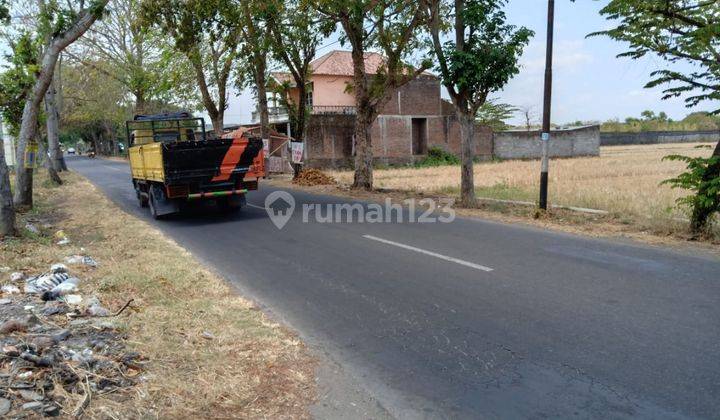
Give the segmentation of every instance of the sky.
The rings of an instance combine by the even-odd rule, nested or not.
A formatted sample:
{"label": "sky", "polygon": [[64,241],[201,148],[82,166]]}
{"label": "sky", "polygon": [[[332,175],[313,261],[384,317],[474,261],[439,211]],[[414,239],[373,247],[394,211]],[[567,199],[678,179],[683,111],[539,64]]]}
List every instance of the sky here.
{"label": "sky", "polygon": [[[681,119],[690,112],[684,105],[683,99],[662,100],[661,88],[644,89],[652,71],[664,68],[665,64],[660,58],[652,57],[636,60],[615,57],[626,50],[624,45],[606,37],[585,38],[587,34],[612,27],[610,23],[598,13],[607,0],[556,0],[553,81],[552,122],[561,124],[577,121],[603,121],[615,118],[638,117],[643,110],[664,111],[670,118]],[[500,92],[493,93],[492,97],[518,107],[530,108],[538,123],[542,112],[542,105],[547,13],[547,2],[543,0],[509,0],[506,10],[509,23],[519,26],[525,26],[536,32],[520,61],[522,66],[520,73]],[[255,103],[252,93],[248,90],[238,93],[233,93],[225,116],[226,123],[247,123]],[[334,49],[343,49],[334,35],[322,44],[327,46],[318,50],[318,57]],[[691,111],[715,109],[719,104],[704,103]],[[510,123],[521,124],[522,118],[519,113]]]}

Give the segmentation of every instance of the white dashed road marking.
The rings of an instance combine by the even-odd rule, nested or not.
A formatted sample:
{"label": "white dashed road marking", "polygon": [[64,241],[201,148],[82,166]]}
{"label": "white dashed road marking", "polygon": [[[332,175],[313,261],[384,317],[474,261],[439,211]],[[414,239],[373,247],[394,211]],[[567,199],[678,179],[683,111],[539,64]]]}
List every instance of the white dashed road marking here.
{"label": "white dashed road marking", "polygon": [[490,272],[494,270],[489,267],[477,264],[463,260],[426,250],[412,246],[388,240],[369,235],[363,235],[364,238],[405,249],[437,258],[486,272]]}

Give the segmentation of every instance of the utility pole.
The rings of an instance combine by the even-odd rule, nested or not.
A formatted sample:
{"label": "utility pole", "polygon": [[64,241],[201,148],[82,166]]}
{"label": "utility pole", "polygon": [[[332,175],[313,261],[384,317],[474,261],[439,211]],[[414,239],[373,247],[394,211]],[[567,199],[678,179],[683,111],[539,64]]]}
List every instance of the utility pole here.
{"label": "utility pole", "polygon": [[541,133],[542,153],[539,205],[540,209],[547,210],[548,182],[549,156],[549,146],[551,126],[551,108],[552,86],[552,70],[553,48],[554,14],[554,0],[548,0],[547,46],[546,47],[546,62],[544,92],[542,135]]}

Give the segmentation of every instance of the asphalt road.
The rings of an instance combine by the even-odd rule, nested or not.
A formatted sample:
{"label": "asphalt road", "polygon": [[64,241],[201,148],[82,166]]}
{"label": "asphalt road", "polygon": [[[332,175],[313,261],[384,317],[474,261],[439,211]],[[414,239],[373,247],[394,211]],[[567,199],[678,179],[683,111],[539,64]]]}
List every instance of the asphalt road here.
{"label": "asphalt road", "polygon": [[154,224],[283,320],[340,365],[395,418],[627,418],[719,418],[720,409],[720,263],[711,257],[479,220],[458,218],[450,224],[366,223],[304,223],[300,209],[303,203],[340,204],[343,199],[291,191],[297,203],[294,215],[281,231],[276,228],[263,208],[266,195],[275,189],[266,186],[248,196],[249,206],[234,215],[200,212],[156,222],[136,203],[126,163],[70,157],[69,166],[89,179],[126,211]]}

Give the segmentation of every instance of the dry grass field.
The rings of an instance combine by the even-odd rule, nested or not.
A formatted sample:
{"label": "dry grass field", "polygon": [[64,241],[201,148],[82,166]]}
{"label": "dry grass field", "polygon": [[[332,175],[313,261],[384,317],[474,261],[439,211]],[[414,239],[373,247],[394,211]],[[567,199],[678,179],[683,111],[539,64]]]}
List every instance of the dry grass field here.
{"label": "dry grass field", "polygon": [[[701,155],[710,155],[712,150],[708,148],[697,149],[698,144],[664,144],[660,145],[622,146],[603,147],[599,157],[555,159],[550,162],[550,201],[555,204],[607,210],[614,214],[625,216],[639,216],[663,219],[686,216],[683,210],[676,207],[675,200],[687,193],[660,184],[663,180],[673,177],[683,170],[684,166],[681,162],[662,161],[663,157],[670,154]],[[488,198],[535,201],[538,189],[540,161],[522,161],[481,162],[475,165],[475,182],[478,196]],[[459,193],[460,171],[459,166],[442,166],[444,167],[383,169],[374,171],[375,187],[382,188],[454,194]],[[343,171],[330,173],[342,184],[352,183],[352,172]]]}

